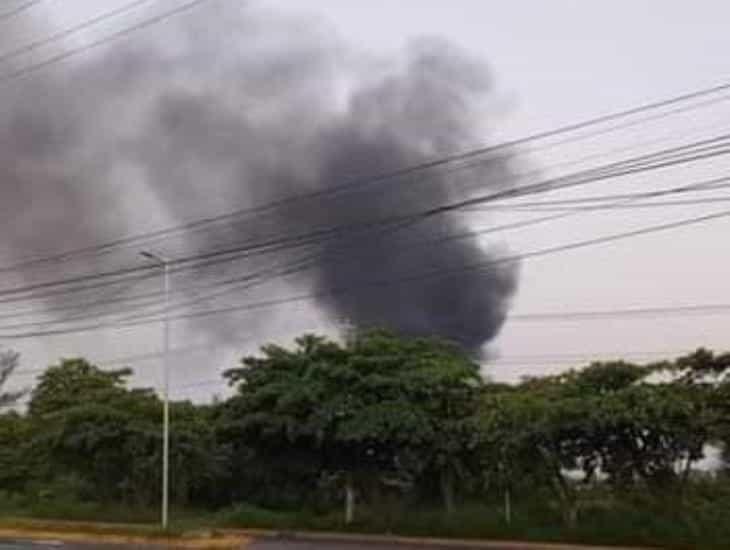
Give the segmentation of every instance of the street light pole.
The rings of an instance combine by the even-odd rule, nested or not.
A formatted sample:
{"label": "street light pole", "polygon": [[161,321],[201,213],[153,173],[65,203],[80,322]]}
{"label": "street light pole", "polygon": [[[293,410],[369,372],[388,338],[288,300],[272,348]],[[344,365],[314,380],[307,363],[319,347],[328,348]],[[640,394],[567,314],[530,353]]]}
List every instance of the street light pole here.
{"label": "street light pole", "polygon": [[156,262],[163,269],[164,293],[163,348],[163,445],[162,468],[162,497],[161,524],[164,531],[168,528],[169,494],[169,429],[170,425],[169,402],[169,354],[170,334],[169,311],[170,277],[170,260],[160,255],[144,251],[140,255]]}

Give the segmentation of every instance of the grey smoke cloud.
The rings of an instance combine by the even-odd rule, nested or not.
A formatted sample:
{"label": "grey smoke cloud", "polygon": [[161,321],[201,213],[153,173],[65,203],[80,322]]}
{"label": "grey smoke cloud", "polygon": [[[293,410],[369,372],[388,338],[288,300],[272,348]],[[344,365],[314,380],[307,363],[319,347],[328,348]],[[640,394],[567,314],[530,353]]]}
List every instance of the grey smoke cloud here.
{"label": "grey smoke cloud", "polygon": [[[5,251],[16,257],[46,254],[145,230],[160,213],[179,222],[300,194],[330,189],[358,177],[386,172],[459,151],[483,141],[485,128],[480,109],[492,86],[486,66],[438,38],[413,41],[396,60],[373,60],[351,51],[327,26],[310,19],[287,19],[248,5],[239,8],[215,3],[78,62],[56,67],[5,89],[0,107],[0,215]],[[441,335],[476,351],[498,333],[518,282],[515,265],[418,280],[396,285],[372,284],[427,272],[446,271],[491,259],[493,252],[468,239],[423,245],[468,230],[468,219],[453,213],[399,229],[342,233],[311,248],[282,251],[227,268],[226,275],[309,259],[313,265],[293,276],[297,284],[319,294],[318,304],[333,316],[363,326],[385,326],[408,334]],[[307,233],[325,227],[342,227],[415,212],[506,184],[511,170],[507,161],[494,158],[462,172],[432,170],[316,200],[300,202],[205,233],[196,233],[166,244],[176,253],[224,248],[232,244]],[[243,329],[239,325],[219,327],[221,338]],[[23,274],[26,281],[49,276],[49,270]],[[98,261],[94,269],[110,265],[110,260]],[[259,313],[249,323],[266,323]]]}

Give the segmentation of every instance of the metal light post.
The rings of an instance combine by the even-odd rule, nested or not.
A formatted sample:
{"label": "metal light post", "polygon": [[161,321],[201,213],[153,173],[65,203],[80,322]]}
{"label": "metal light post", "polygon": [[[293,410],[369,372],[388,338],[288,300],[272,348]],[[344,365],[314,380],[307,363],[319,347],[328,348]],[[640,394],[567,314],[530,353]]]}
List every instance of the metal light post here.
{"label": "metal light post", "polygon": [[170,330],[169,321],[169,293],[170,289],[169,274],[170,260],[160,255],[144,250],[141,255],[156,262],[163,269],[164,285],[164,308],[163,351],[163,446],[162,499],[161,522],[162,528],[166,530],[168,526],[169,482],[169,426],[170,422],[169,413],[169,363],[168,359],[169,353]]}

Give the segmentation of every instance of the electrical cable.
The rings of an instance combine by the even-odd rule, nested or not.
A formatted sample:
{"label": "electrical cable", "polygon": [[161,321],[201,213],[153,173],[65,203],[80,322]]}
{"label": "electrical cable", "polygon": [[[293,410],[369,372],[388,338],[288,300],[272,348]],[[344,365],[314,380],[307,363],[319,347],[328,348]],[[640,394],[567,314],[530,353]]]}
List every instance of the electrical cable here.
{"label": "electrical cable", "polygon": [[99,39],[82,46],[74,48],[50,57],[44,60],[0,75],[0,84],[4,84],[27,76],[47,67],[51,66],[85,52],[107,44],[138,31],[160,23],[189,10],[208,0],[193,0],[173,9],[161,13]]}
{"label": "electrical cable", "polygon": [[676,187],[665,190],[635,193],[591,196],[569,199],[552,200],[528,202],[521,202],[504,205],[484,206],[474,207],[469,210],[482,211],[486,211],[517,208],[529,208],[547,206],[571,206],[589,203],[599,203],[624,199],[643,198],[651,198],[688,192],[711,191],[730,188],[730,183],[724,183],[730,181],[730,175],[709,180],[706,184],[700,186],[696,185],[692,185],[689,189],[684,186]]}
{"label": "electrical cable", "polygon": [[[730,186],[730,184],[721,184],[728,178],[719,178],[719,183],[709,182],[705,185],[700,186],[696,184],[691,185],[686,189],[682,187],[659,192],[640,193],[620,195],[612,195],[559,201],[542,201],[529,203],[525,202],[515,203],[514,207],[507,205],[479,206],[464,209],[469,211],[517,209],[524,207],[558,205],[620,199],[626,199],[664,196],[662,195],[690,191],[709,190]],[[129,302],[158,297],[160,292],[154,292],[126,297],[118,300],[107,300],[107,304],[111,305],[116,303]],[[88,304],[57,305],[44,308],[41,313],[45,315],[55,311],[63,311],[81,309],[85,309]],[[177,284],[173,292],[177,293],[217,287],[228,282],[235,282],[240,279],[229,281],[223,281],[219,283],[199,285],[192,287],[178,288]],[[39,314],[37,309],[32,308],[0,315],[0,319],[6,319],[21,316]],[[495,231],[532,225],[553,219],[551,217],[526,222],[496,227]],[[574,164],[597,157],[606,156],[602,154],[593,154],[569,161],[557,163],[548,168],[556,168],[561,166]],[[519,178],[541,173],[541,169],[513,175]],[[634,146],[613,149],[608,153],[614,153],[634,148]],[[643,145],[654,144],[665,140],[661,139],[643,143]],[[42,295],[37,295],[28,299],[42,299],[50,296]],[[153,305],[157,300],[142,305]]]}
{"label": "electrical cable", "polygon": [[3,22],[20,14],[30,9],[36,5],[42,2],[44,0],[30,0],[14,8],[4,12],[0,13],[0,22]]}
{"label": "electrical cable", "polygon": [[[275,238],[270,240],[238,247],[208,252],[173,260],[169,264],[177,266],[243,253],[267,250],[271,247],[297,245],[342,231],[350,231],[390,223],[396,223],[419,219],[426,219],[448,212],[508,197],[513,197],[545,192],[572,187],[616,177],[702,160],[728,154],[730,150],[723,140],[727,142],[730,135],[724,135],[681,146],[592,169],[568,178],[556,178],[512,189],[508,189],[431,208],[417,213],[393,216],[378,220],[363,223],[321,228],[302,235]],[[47,282],[0,290],[0,297],[27,293],[43,289],[54,288],[108,278],[116,278],[141,272],[148,272],[156,266],[136,266],[106,272],[90,274],[67,279]],[[683,151],[685,157],[677,157]]]}
{"label": "electrical cable", "polygon": [[0,54],[0,63],[4,63],[21,56],[25,55],[45,46],[66,38],[100,23],[121,15],[153,0],[136,0],[86,20],[73,26],[63,29],[44,38],[36,40],[24,45]]}
{"label": "electrical cable", "polygon": [[[545,248],[534,251],[477,263],[448,270],[440,270],[387,280],[373,281],[358,286],[357,288],[390,286],[414,281],[448,277],[453,275],[471,271],[480,271],[515,262],[637,237],[643,235],[661,232],[730,217],[730,209],[720,212],[642,228],[635,230],[573,242],[568,244]],[[197,319],[207,317],[268,308],[298,302],[307,301],[322,297],[350,291],[349,287],[345,286],[326,291],[270,300],[230,307],[172,316],[168,320]],[[165,318],[155,318],[117,325],[95,324],[75,328],[0,335],[1,340],[16,340],[110,329],[117,330],[162,322]],[[714,310],[724,312],[723,306],[714,306]],[[700,306],[696,306],[694,311],[700,311]]]}
{"label": "electrical cable", "polygon": [[[393,171],[385,172],[364,178],[353,179],[333,188],[295,195],[250,208],[241,209],[222,215],[201,219],[161,230],[126,237],[99,245],[71,250],[51,256],[32,259],[10,266],[1,267],[0,272],[19,269],[40,263],[64,261],[77,256],[92,253],[100,253],[122,246],[129,246],[154,238],[164,237],[182,231],[186,232],[236,218],[270,211],[303,200],[309,200],[333,193],[337,193],[391,180],[422,171],[499,151],[512,149],[536,141],[546,140],[562,134],[575,132],[593,126],[625,118],[647,111],[654,110],[730,90],[730,83],[725,83],[654,102],[644,104],[625,110],[588,119],[490,146],[486,146]],[[668,113],[661,113],[655,117],[669,116],[695,107],[687,106]],[[705,106],[730,97],[722,96],[697,105]],[[600,131],[611,131],[627,127],[631,124],[623,124]],[[592,137],[598,134],[589,134],[577,138]],[[640,119],[637,124],[645,121]]]}
{"label": "electrical cable", "polygon": [[[521,209],[529,211],[532,207],[555,206],[594,203],[584,209],[588,211],[628,207],[631,201],[698,191],[708,191],[730,187],[730,183],[725,183],[730,177],[721,177],[697,183],[656,191],[626,194],[603,195],[564,200],[532,202],[521,202],[513,205],[472,207],[476,210],[504,210]],[[424,243],[416,243],[415,246],[430,245],[454,238],[462,238],[530,226],[556,219],[552,217],[545,217],[473,231],[445,237],[436,241],[431,240]],[[13,311],[0,315],[0,320],[40,314],[48,315],[50,313],[66,311],[85,310],[94,306],[97,302],[85,302],[80,304],[72,304],[51,306],[39,310],[35,308]],[[162,291],[155,291],[115,299],[105,295],[103,301],[106,306],[139,301],[147,301],[142,306],[157,304]],[[241,276],[234,278],[206,284],[186,286],[181,288],[175,287],[172,292],[178,294],[218,288],[224,285],[242,282]],[[660,206],[661,203],[643,203],[635,206],[639,208],[646,206]],[[614,203],[602,205],[603,201],[614,201]],[[554,208],[559,211],[571,210],[562,208]],[[666,205],[681,204],[677,201]],[[539,210],[550,210],[545,207]]]}
{"label": "electrical cable", "polygon": [[[681,190],[685,192],[700,188],[704,188],[730,178],[716,178],[668,190],[635,195],[615,202],[609,205],[584,207],[579,210],[572,210],[567,213],[534,219],[455,234],[418,242],[403,250],[404,255],[417,248],[427,247],[431,248],[443,243],[481,236],[490,233],[536,225],[545,222],[565,218],[574,214],[604,209],[608,206],[618,207],[631,205],[635,201],[662,193],[675,193]],[[157,314],[168,313],[225,295],[233,291],[241,291],[241,283],[245,284],[243,290],[248,290],[253,286],[277,277],[295,274],[314,266],[330,255],[331,249],[327,253],[303,258],[279,271],[267,271],[257,275],[258,280],[252,280],[252,276],[238,277],[214,286],[218,287],[230,283],[234,286],[213,293],[206,296],[200,296],[157,312],[138,313],[137,315],[119,320],[121,323]],[[23,326],[13,326],[13,330],[32,327],[37,325],[30,324]],[[0,327],[0,330],[8,330],[8,327]],[[267,277],[264,281],[260,277]]]}

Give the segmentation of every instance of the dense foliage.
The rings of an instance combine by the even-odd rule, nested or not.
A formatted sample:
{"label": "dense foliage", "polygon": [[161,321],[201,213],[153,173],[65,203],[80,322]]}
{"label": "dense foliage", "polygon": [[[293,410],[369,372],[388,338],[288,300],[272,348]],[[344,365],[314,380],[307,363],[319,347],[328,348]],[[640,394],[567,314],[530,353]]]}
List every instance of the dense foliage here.
{"label": "dense foliage", "polygon": [[[529,522],[563,526],[561,533],[577,533],[595,518],[652,512],[653,517],[687,526],[687,542],[707,528],[727,529],[728,521],[713,504],[730,501],[723,459],[710,469],[697,467],[711,450],[724,452],[730,437],[730,355],[701,350],[679,359],[643,366],[622,362],[596,363],[555,376],[535,377],[514,385],[493,384],[481,377],[479,366],[455,347],[435,340],[399,338],[387,332],[371,332],[351,337],[344,344],[313,335],[302,336],[291,349],[269,345],[224,375],[236,392],[228,399],[207,406],[180,401],[172,404],[171,461],[173,502],[177,509],[240,510],[241,505],[320,518],[339,509],[342,524],[378,519],[372,524],[394,529],[407,515],[441,506],[445,520],[477,505],[484,509],[483,522],[496,534],[489,512],[505,526]],[[152,390],[128,388],[129,370],[103,371],[82,359],[66,360],[46,369],[31,392],[27,410],[18,413],[11,405],[21,394],[2,394],[2,386],[17,365],[18,356],[5,353],[0,368],[0,452],[0,495],[6,502],[28,507],[49,502],[95,503],[102,507],[152,508],[159,502],[161,401]],[[647,543],[639,525],[628,539]]]}

